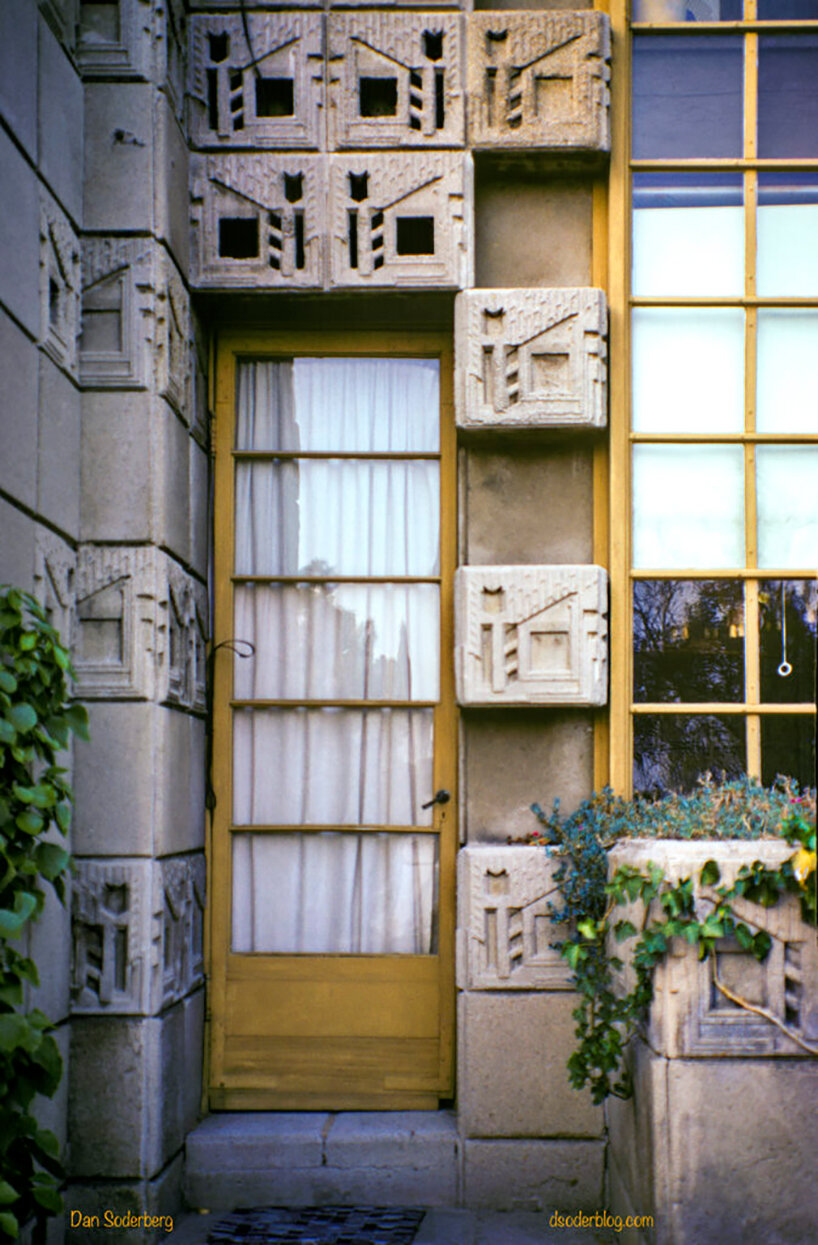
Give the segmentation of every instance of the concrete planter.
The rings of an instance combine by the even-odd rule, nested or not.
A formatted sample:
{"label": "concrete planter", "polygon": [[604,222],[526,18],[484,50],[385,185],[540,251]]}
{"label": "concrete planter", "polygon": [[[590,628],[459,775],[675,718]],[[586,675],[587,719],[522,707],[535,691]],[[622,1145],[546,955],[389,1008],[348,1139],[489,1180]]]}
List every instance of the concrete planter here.
{"label": "concrete planter", "polygon": [[[636,1093],[631,1101],[607,1100],[607,1120],[609,1133],[608,1200],[615,1214],[653,1217],[653,1229],[623,1234],[623,1241],[660,1245],[698,1245],[742,1239],[761,1245],[799,1245],[813,1240],[818,1214],[818,1191],[812,1174],[813,1155],[818,1144],[818,1062],[773,1023],[730,1002],[715,988],[709,963],[699,963],[696,949],[678,939],[655,975],[653,1004],[642,1036],[633,1042],[630,1057]],[[742,900],[733,909],[753,929],[765,928],[773,938],[772,950],[763,965],[728,939],[717,950],[718,977],[735,993],[774,1014],[807,1044],[818,1045],[818,944],[814,930],[802,922],[797,898],[790,896],[769,910]],[[707,859],[718,862],[724,882],[732,882],[741,866],[759,860],[774,868],[795,850],[780,841],[701,841],[635,840],[619,844],[610,852],[610,871],[625,863],[643,869],[653,860],[672,881],[698,876]]]}

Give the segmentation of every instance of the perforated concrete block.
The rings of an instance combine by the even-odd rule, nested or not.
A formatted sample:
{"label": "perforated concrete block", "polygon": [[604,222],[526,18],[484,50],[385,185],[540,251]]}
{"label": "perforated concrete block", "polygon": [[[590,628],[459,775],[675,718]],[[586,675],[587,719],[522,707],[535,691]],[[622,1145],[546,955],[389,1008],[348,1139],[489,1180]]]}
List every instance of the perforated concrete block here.
{"label": "perforated concrete block", "polygon": [[76,589],[76,640],[75,665],[78,695],[85,699],[148,699],[195,709],[204,708],[205,642],[207,622],[206,592],[203,585],[165,553],[152,546],[82,546],[79,552]]}
{"label": "perforated concrete block", "polygon": [[470,144],[478,148],[537,148],[542,150],[607,152],[610,146],[609,93],[610,26],[607,15],[585,11],[472,13],[467,20],[468,93],[469,97],[468,131]]}
{"label": "perforated concrete block", "polygon": [[549,990],[570,988],[571,972],[552,943],[565,936],[565,931],[549,919],[549,902],[558,908],[562,905],[553,874],[557,863],[540,847],[471,844],[461,849],[458,859],[457,977],[461,990]]}
{"label": "perforated concrete block", "polygon": [[80,240],[67,215],[48,192],[40,188],[40,342],[50,357],[73,376],[77,376],[77,344],[80,322]]}
{"label": "perforated concrete block", "polygon": [[131,858],[78,858],[72,886],[71,923],[71,1009],[74,1014],[113,1015],[153,1015],[180,1001],[203,982],[203,914],[205,898],[205,867],[203,855],[195,853],[158,860]]}
{"label": "perforated concrete block", "polygon": [[462,1135],[469,1137],[599,1137],[603,1131],[602,1110],[592,1105],[588,1091],[580,1093],[570,1085],[566,1064],[575,1047],[573,1011],[579,998],[571,993],[529,992],[510,995],[467,991],[458,995],[458,1123]]}
{"label": "perforated concrete block", "polygon": [[330,282],[333,287],[458,288],[472,283],[472,158],[464,153],[431,151],[426,153],[381,153],[330,157],[331,248]]}
{"label": "perforated concrete block", "polygon": [[460,567],[455,574],[455,658],[457,698],[462,706],[537,705],[602,705],[607,700],[607,572],[596,566],[532,566]]}
{"label": "perforated concrete block", "polygon": [[458,426],[470,429],[577,427],[601,428],[607,423],[606,350],[607,315],[605,297],[600,289],[551,289],[481,290],[462,291],[457,297],[455,311],[455,376],[456,418]]}
{"label": "perforated concrete block", "polygon": [[291,155],[223,154],[192,157],[192,266],[194,283],[201,288],[320,288],[324,282],[326,219],[325,163],[319,157],[297,153]]}
{"label": "perforated concrete block", "polygon": [[395,147],[455,147],[463,145],[465,103],[462,23],[458,15],[438,13],[363,12],[331,13],[328,22],[329,90],[329,149]]}
{"label": "perforated concrete block", "polygon": [[191,19],[191,49],[189,76],[191,138],[196,145],[214,147],[256,147],[321,149],[324,145],[324,32],[321,14],[310,12],[250,12],[243,17],[236,12],[196,16]]}
{"label": "perforated concrete block", "polygon": [[[764,928],[772,938],[771,951],[762,963],[732,940],[719,941],[714,960],[699,961],[696,949],[680,939],[672,941],[670,953],[654,972],[654,994],[646,1029],[647,1040],[654,1050],[670,1058],[720,1056],[775,1056],[804,1057],[807,1052],[772,1022],[735,1004],[719,990],[714,972],[724,987],[775,1016],[807,1044],[818,1044],[818,944],[813,931],[802,921],[798,897],[788,896],[770,909],[741,898],[731,902],[734,911],[753,933]],[[631,840],[616,846],[610,854],[610,870],[626,864],[645,871],[652,860],[674,883],[685,877],[693,878],[696,908],[702,917],[711,910],[717,897],[712,889],[701,885],[700,875],[705,862],[714,859],[720,868],[721,884],[732,884],[740,868],[759,860],[772,869],[793,854],[794,849],[780,840],[705,841]],[[616,953],[628,964],[633,940],[627,940]],[[628,918],[640,926],[644,911],[640,904]],[[632,972],[620,974],[621,986],[631,988]]]}
{"label": "perforated concrete block", "polygon": [[[38,122],[39,166],[53,193],[78,226],[82,224],[83,195],[82,191],[83,159],[83,85],[72,60],[45,21],[41,17],[39,38],[38,93]],[[73,15],[70,15],[70,39],[73,43]]]}

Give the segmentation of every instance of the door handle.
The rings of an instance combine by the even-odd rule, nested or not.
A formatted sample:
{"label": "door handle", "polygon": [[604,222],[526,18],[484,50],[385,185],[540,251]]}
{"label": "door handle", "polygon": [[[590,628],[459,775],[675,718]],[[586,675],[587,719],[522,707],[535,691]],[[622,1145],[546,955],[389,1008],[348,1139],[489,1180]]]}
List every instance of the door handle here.
{"label": "door handle", "polygon": [[449,791],[440,788],[435,794],[433,798],[421,806],[424,810],[429,808],[436,804],[444,805],[450,801],[451,797]]}

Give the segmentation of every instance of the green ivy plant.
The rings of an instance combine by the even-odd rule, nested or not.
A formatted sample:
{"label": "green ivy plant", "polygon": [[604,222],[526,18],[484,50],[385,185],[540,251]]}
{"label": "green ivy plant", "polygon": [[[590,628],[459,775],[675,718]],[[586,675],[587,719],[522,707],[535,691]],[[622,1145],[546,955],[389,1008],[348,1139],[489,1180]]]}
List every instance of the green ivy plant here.
{"label": "green ivy plant", "polygon": [[[611,1095],[627,1099],[634,1092],[625,1058],[626,1045],[644,1019],[653,996],[653,973],[676,937],[696,946],[700,960],[709,960],[715,986],[734,1003],[766,1017],[812,1055],[818,1053],[772,1013],[748,1002],[726,987],[717,974],[715,950],[718,940],[730,937],[762,962],[770,952],[771,937],[763,928],[755,932],[733,912],[732,902],[740,897],[770,908],[786,894],[799,895],[803,920],[817,925],[815,792],[800,794],[794,782],[783,780],[768,789],[748,778],[718,786],[707,774],[691,796],[670,795],[656,801],[624,800],[607,789],[595,794],[567,819],[560,816],[558,803],[549,816],[537,805],[531,806],[544,828],[530,839],[561,847],[555,878],[564,903],[550,914],[571,932],[556,945],[571,968],[581,1002],[573,1012],[577,1045],[567,1062],[571,1084],[578,1089],[588,1086],[595,1104]],[[758,838],[763,834],[777,833],[798,850],[776,869],[757,861],[740,869],[732,886],[723,885],[717,863],[709,859],[699,873],[702,903],[696,904],[692,878],[670,883],[659,867],[651,863],[646,872],[624,864],[608,879],[607,849],[620,838],[659,834],[677,838],[730,837]],[[611,950],[616,944],[629,943],[633,985],[629,991],[622,985],[623,960]],[[638,928],[620,912],[623,906],[638,904],[643,917]]]}
{"label": "green ivy plant", "polygon": [[63,1063],[47,1017],[37,1009],[26,1009],[26,989],[39,984],[36,965],[24,951],[26,935],[43,910],[47,882],[63,902],[70,855],[61,842],[69,830],[72,794],[57,756],[68,746],[71,731],[87,740],[87,710],[70,700],[69,680],[73,675],[69,655],[37,599],[15,588],[0,587],[0,1173],[0,1242],[17,1239],[21,1226],[33,1217],[37,1222],[63,1209],[58,1187],[63,1176],[55,1135],[39,1127],[31,1108],[37,1093],[52,1098],[60,1081]]}

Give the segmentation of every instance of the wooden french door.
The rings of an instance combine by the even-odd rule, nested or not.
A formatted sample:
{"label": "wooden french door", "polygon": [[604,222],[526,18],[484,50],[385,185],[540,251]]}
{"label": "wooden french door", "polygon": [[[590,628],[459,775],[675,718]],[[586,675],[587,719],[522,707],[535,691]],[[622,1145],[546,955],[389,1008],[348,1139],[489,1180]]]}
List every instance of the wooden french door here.
{"label": "wooden french door", "polygon": [[226,334],[217,348],[215,449],[214,808],[210,849],[210,998],[209,1096],[212,1109],[400,1109],[433,1107],[453,1093],[454,983],[455,741],[451,588],[455,553],[455,455],[449,342],[434,335]]}

